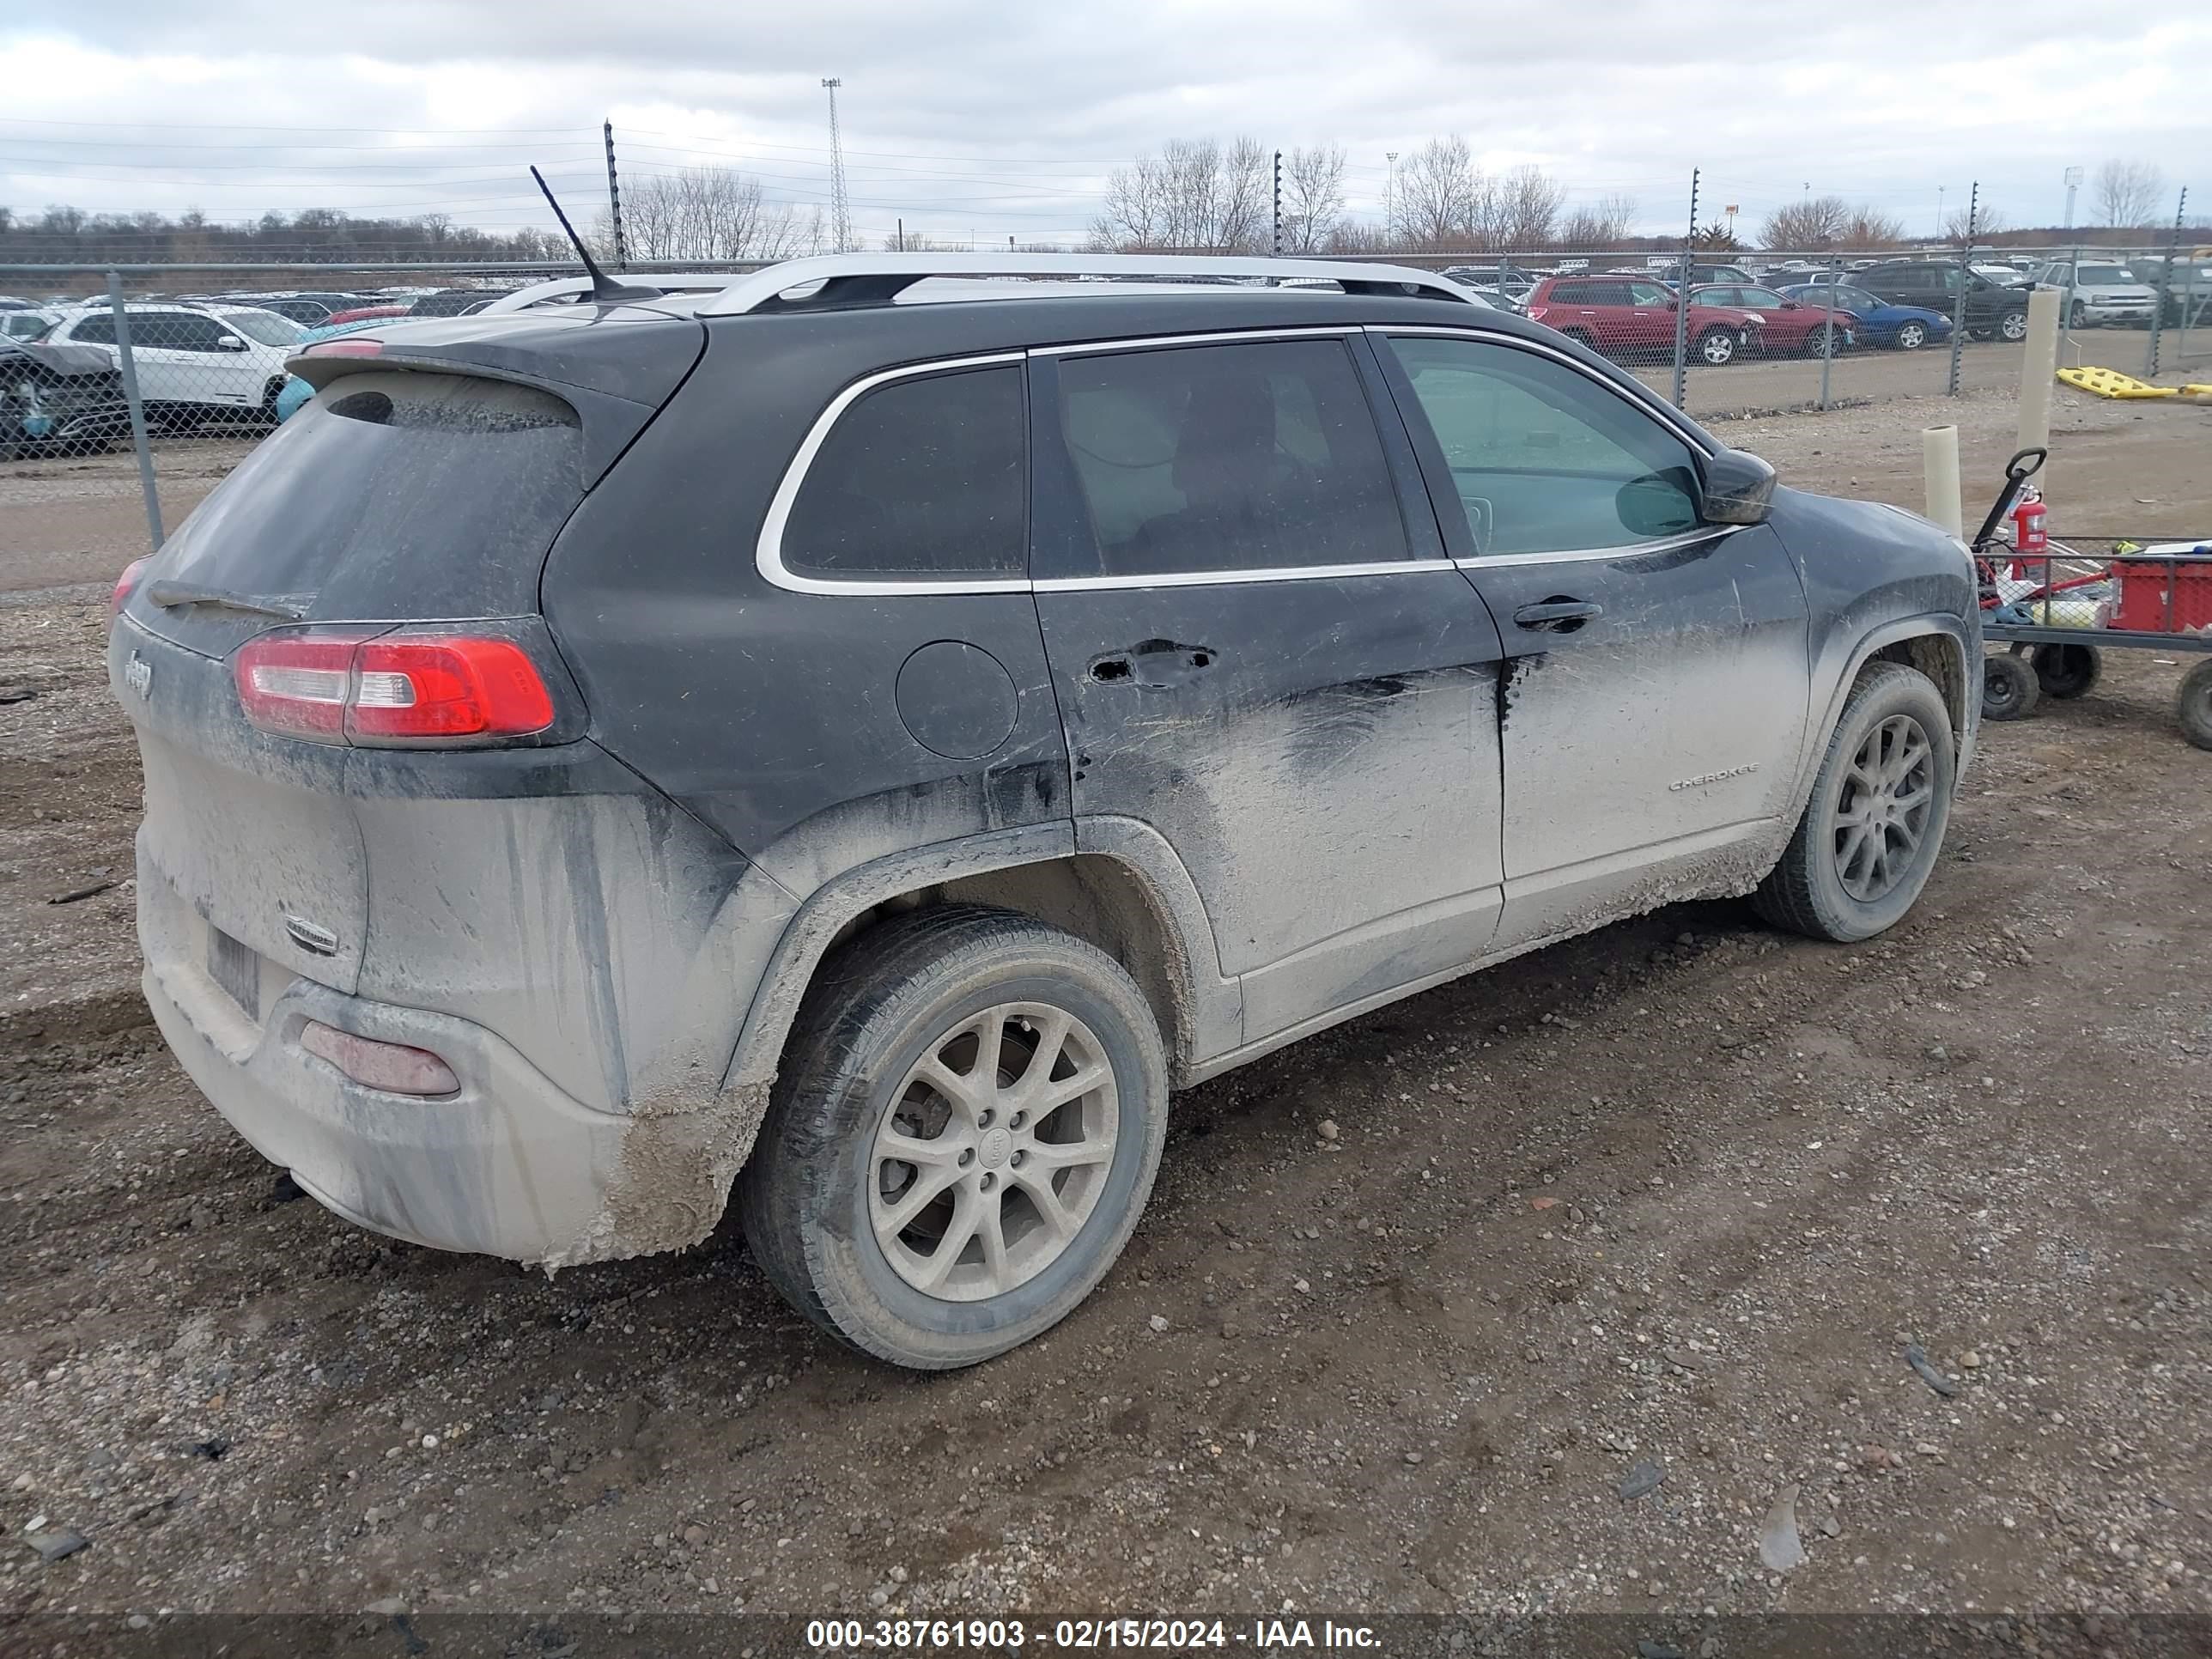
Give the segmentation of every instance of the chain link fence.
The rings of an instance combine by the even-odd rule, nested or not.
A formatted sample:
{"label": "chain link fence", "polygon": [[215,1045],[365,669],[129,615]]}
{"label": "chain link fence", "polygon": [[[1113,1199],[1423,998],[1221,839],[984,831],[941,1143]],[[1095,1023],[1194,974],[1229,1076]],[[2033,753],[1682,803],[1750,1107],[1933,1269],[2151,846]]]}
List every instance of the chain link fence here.
{"label": "chain link fence", "polygon": [[[2168,381],[2212,361],[2212,247],[2186,243],[2179,228],[2157,246],[1852,252],[1600,252],[1534,249],[1502,254],[1367,254],[1448,274],[1486,299],[1569,335],[1616,362],[1691,414],[1710,421],[2020,388],[2029,293],[2039,282],[2063,290],[2060,366],[2094,366]],[[118,273],[61,266],[0,266],[0,465],[70,459],[138,446],[149,480],[165,459],[217,445],[241,454],[307,398],[287,360],[327,334],[399,319],[465,315],[529,283],[579,274],[573,265],[179,267]],[[735,276],[757,262],[704,267]]]}

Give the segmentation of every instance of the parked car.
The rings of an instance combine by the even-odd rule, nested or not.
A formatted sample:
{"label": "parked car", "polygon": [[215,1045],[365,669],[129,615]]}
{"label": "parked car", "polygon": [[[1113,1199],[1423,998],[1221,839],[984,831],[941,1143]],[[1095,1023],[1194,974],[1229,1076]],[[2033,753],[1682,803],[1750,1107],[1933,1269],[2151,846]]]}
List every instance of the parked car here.
{"label": "parked car", "polygon": [[2212,325],[2212,249],[2197,248],[2170,261],[2161,255],[2130,260],[2128,268],[2135,277],[2163,295],[2162,319],[2168,325],[2185,324],[2191,329]]}
{"label": "parked car", "polygon": [[1856,331],[1860,344],[1913,350],[1930,343],[1948,340],[1954,325],[1949,316],[1924,307],[1894,304],[1851,283],[1819,283],[1786,286],[1781,291],[1785,296],[1815,305],[1832,305],[1844,308],[1857,319]]}
{"label": "parked car", "polygon": [[1479,266],[1462,265],[1445,268],[1442,274],[1465,285],[1516,304],[1524,303],[1540,279],[1536,275],[1516,266]]}
{"label": "parked car", "polygon": [[[217,309],[170,304],[130,303],[126,306],[140,393],[149,420],[164,424],[191,423],[210,416],[251,415],[273,420],[275,401],[285,379],[284,359],[301,332],[298,325],[273,313],[247,307]],[[65,313],[46,337],[51,343],[90,346],[120,361],[112,307],[104,306]]]}
{"label": "parked car", "polygon": [[2027,289],[1995,282],[1976,271],[1962,271],[1955,263],[1930,261],[1894,261],[1867,267],[1854,273],[1851,284],[1899,305],[1912,306],[1951,314],[1963,287],[1965,300],[1965,326],[1971,336],[1980,338],[2000,337],[2011,342],[2026,338]]}
{"label": "parked car", "polygon": [[409,307],[406,303],[383,302],[361,305],[335,312],[325,321],[325,325],[400,317],[407,315]]}
{"label": "parked car", "polygon": [[[298,374],[289,374],[273,404],[273,417],[280,423],[299,412],[313,397],[313,386]],[[388,325],[389,319],[366,319],[351,323],[330,325],[305,331],[293,349],[296,353],[322,341]]]}
{"label": "parked car", "polygon": [[129,431],[129,411],[118,369],[105,354],[88,347],[44,343],[0,334],[0,457],[46,453],[85,453],[106,447]]}
{"label": "parked car", "polygon": [[420,296],[408,304],[406,315],[421,318],[467,314],[505,290],[475,288],[456,288]]}
{"label": "parked car", "polygon": [[331,308],[319,301],[289,296],[266,299],[250,302],[259,307],[278,314],[305,327],[314,327],[327,322],[331,313]]}
{"label": "parked car", "polygon": [[[1653,278],[1602,276],[1545,278],[1530,295],[1524,314],[1596,350],[1622,356],[1671,353],[1676,335],[1676,295],[1664,284]],[[1718,367],[1757,347],[1760,324],[1741,309],[1698,306],[1693,300],[1687,320],[1686,336],[1691,360]]]}
{"label": "parked car", "polygon": [[61,313],[52,308],[12,307],[0,310],[0,337],[16,341],[33,341],[42,338],[52,328]]}
{"label": "parked car", "polygon": [[1792,490],[1593,354],[1430,276],[1387,267],[1224,259],[1224,275],[1325,276],[1352,292],[1040,283],[939,304],[893,304],[921,270],[863,254],[789,262],[703,297],[495,312],[311,346],[299,362],[319,390],[118,584],[107,665],[145,763],[137,891],[147,1000],[185,1071],[252,1143],[340,1215],[426,1245],[562,1265],[696,1244],[734,1193],[754,1260],[804,1315],[866,1353],[923,1369],[976,1363],[1054,1327],[1099,1282],[1132,1233],[1166,1141],[1170,1092],[1487,963],[1673,900],[1747,893],[1775,923],[1826,939],[1865,939],[1905,916],[1935,866],[1978,720],[1979,611],[1965,550],[1914,514]]}
{"label": "parked car", "polygon": [[2149,325],[2158,307],[2157,290],[2138,279],[2126,264],[2115,261],[2084,260],[2078,263],[2064,261],[2049,263],[2036,271],[2035,282],[2065,290],[2065,319],[2069,328],[2120,323]]}
{"label": "parked car", "polygon": [[1691,299],[1698,306],[1742,310],[1759,319],[1759,349],[1771,356],[1804,351],[1818,356],[1831,349],[1840,351],[1855,344],[1856,318],[1846,309],[1833,307],[1834,322],[1830,325],[1831,307],[1792,298],[1770,288],[1737,284],[1712,284],[1692,288]]}

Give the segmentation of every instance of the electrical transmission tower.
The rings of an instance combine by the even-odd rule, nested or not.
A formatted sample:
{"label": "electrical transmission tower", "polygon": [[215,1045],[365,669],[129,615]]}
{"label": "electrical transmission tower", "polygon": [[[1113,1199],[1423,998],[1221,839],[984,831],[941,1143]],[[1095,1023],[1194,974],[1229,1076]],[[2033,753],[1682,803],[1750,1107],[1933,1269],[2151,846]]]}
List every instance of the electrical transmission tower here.
{"label": "electrical transmission tower", "polygon": [[823,78],[820,83],[829,93],[832,164],[832,219],[836,252],[851,252],[853,247],[850,210],[837,107],[836,92],[842,85],[842,78]]}

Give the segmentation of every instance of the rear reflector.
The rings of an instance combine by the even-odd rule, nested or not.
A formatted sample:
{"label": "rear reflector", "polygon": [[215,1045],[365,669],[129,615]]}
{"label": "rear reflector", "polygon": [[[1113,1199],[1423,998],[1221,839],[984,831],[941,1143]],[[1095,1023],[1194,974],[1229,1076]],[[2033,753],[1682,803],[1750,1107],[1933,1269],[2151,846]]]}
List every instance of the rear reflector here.
{"label": "rear reflector", "polygon": [[556,712],[544,678],[525,649],[505,638],[393,633],[368,636],[342,631],[264,635],[240,648],[234,666],[243,712],[260,730],[322,741],[382,745],[504,738],[533,734],[551,726]]}
{"label": "rear reflector", "polygon": [[149,562],[149,557],[141,557],[128,564],[118,577],[111,592],[109,615],[111,623],[118,616],[139,582],[143,568]]}
{"label": "rear reflector", "polygon": [[437,1097],[456,1093],[460,1086],[457,1076],[441,1058],[426,1049],[364,1038],[311,1019],[302,1026],[301,1045],[361,1085],[380,1091],[420,1097]]}

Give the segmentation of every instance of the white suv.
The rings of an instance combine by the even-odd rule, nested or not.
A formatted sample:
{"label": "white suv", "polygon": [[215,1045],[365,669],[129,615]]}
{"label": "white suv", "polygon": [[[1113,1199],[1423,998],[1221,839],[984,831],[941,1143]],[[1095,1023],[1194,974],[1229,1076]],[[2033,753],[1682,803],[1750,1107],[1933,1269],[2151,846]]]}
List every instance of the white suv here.
{"label": "white suv", "polygon": [[2138,280],[2127,266],[2114,261],[2082,263],[2056,262],[2045,265],[2035,275],[2038,283],[2069,290],[2064,315],[2069,327],[2124,322],[2150,324],[2157,302],[2154,289]]}
{"label": "white suv", "polygon": [[[151,419],[169,423],[187,422],[214,414],[252,413],[274,418],[274,403],[288,376],[284,363],[304,331],[291,320],[271,312],[246,307],[218,308],[174,304],[131,304],[127,307],[139,392]],[[113,309],[104,306],[68,311],[46,337],[48,343],[94,346],[119,360]]]}

